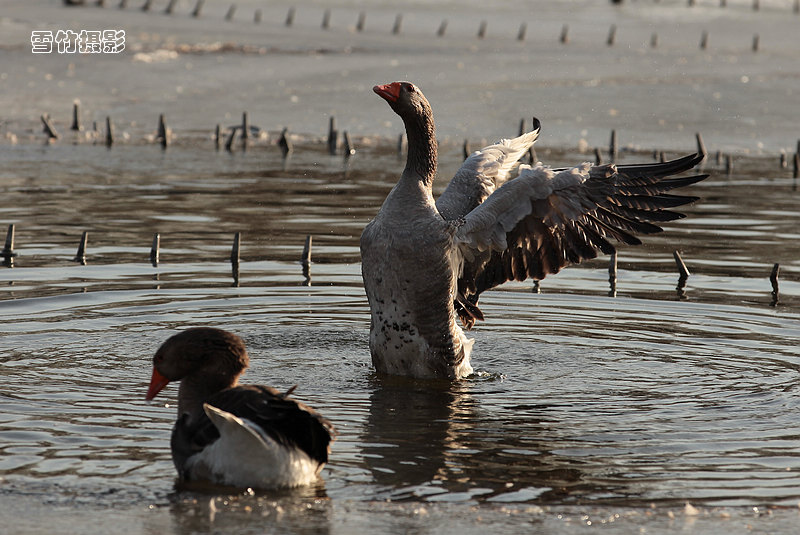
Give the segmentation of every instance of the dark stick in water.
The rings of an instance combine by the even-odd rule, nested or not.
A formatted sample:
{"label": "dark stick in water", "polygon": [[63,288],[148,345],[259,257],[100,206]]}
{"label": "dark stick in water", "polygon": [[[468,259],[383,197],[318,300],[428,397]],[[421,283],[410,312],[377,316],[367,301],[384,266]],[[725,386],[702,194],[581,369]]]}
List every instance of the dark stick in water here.
{"label": "dark stick in water", "polygon": [[201,12],[204,2],[204,0],[198,0],[196,5],[192,13],[192,16],[196,18],[200,16]]}
{"label": "dark stick in water", "polygon": [[71,126],[71,130],[78,131],[82,130],[80,122],[79,101],[76,100],[73,104],[73,121]]}
{"label": "dark stick in water", "polygon": [[154,233],[150,254],[150,261],[153,267],[157,267],[159,262],[160,236],[160,233]]}
{"label": "dark stick in water", "polygon": [[110,148],[113,144],[114,141],[113,126],[109,115],[106,118],[106,146]]}
{"label": "dark stick in water", "polygon": [[232,274],[234,281],[233,286],[238,287],[239,286],[240,266],[240,258],[241,236],[241,232],[236,232],[235,235],[230,258],[232,267]]}
{"label": "dark stick in water", "polygon": [[778,303],[779,297],[779,288],[778,279],[780,267],[779,263],[774,263],[772,271],[770,276],[770,280],[772,287],[772,299],[771,306],[775,307]]}
{"label": "dark stick in water", "polygon": [[611,254],[609,261],[608,274],[609,272],[609,283],[610,287],[609,292],[609,297],[616,297],[617,291],[616,282],[617,284],[617,251]]}
{"label": "dark stick in water", "polygon": [[157,141],[159,141],[163,149],[166,149],[168,145],[168,131],[165,122],[165,118],[163,113],[158,116],[159,118],[157,136]]}
{"label": "dark stick in water", "polygon": [[47,134],[49,139],[57,139],[60,137],[52,124],[51,124],[47,115],[43,113],[40,117],[43,124],[45,133]]}
{"label": "dark stick in water", "polygon": [[80,243],[75,257],[73,261],[80,263],[82,265],[86,265],[86,253],[88,238],[88,231],[83,231]]}

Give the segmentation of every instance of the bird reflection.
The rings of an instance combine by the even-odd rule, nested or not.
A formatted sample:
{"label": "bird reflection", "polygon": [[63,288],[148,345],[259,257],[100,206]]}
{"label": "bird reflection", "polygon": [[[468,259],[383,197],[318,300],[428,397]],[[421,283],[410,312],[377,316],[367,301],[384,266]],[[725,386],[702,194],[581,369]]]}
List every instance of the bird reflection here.
{"label": "bird reflection", "polygon": [[509,419],[507,413],[498,407],[503,414],[496,417],[484,414],[473,394],[471,382],[455,383],[382,376],[376,376],[365,430],[361,440],[364,462],[385,499],[399,500],[406,499],[481,499],[524,488],[538,488],[543,490],[537,497],[555,493],[563,496],[563,492],[581,479],[581,472],[546,451],[552,446],[538,437],[548,435],[548,425],[535,417]]}
{"label": "bird reflection", "polygon": [[447,460],[450,451],[459,448],[458,420],[464,421],[470,418],[473,407],[468,393],[458,391],[458,387],[446,381],[421,381],[400,377],[376,376],[374,380],[375,388],[370,398],[370,407],[362,449],[366,463],[372,472],[376,483],[394,488],[425,484],[435,480],[447,480],[450,476]]}
{"label": "bird reflection", "polygon": [[[316,535],[325,535],[330,532],[332,505],[325,492],[324,483],[301,488],[272,491],[257,491],[216,487],[204,489],[179,489],[170,496],[170,511],[173,522],[171,533],[188,534],[204,532],[234,533],[252,525],[254,519],[272,526],[277,532],[296,533],[312,533]],[[159,525],[151,526],[153,533],[165,531],[162,521],[157,521]]]}

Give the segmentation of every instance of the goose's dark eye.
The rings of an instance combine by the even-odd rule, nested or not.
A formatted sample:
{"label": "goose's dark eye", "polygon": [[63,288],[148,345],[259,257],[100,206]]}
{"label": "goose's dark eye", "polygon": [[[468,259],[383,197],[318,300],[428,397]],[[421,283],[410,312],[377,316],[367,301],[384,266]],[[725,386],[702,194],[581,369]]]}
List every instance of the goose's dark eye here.
{"label": "goose's dark eye", "polygon": [[406,87],[406,88],[409,93],[414,93],[416,90],[415,86],[410,84]]}

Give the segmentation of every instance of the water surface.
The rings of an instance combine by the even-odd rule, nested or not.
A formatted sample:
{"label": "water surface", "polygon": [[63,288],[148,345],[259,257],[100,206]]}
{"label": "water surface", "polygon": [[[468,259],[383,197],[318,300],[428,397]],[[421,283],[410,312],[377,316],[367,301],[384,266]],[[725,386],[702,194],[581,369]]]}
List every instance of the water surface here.
{"label": "water surface", "polygon": [[[662,234],[648,237],[646,247],[620,249],[616,297],[610,297],[606,258],[548,277],[534,294],[530,282],[508,285],[481,298],[488,320],[474,329],[476,375],[456,385],[382,378],[372,371],[367,347],[368,310],[360,280],[357,243],[361,228],[376,211],[402,165],[390,149],[363,150],[346,166],[314,145],[300,148],[286,170],[272,146],[257,146],[230,156],[200,145],[162,151],[154,147],[16,146],[5,149],[8,166],[3,172],[4,220],[17,224],[15,267],[2,269],[3,380],[0,432],[1,516],[8,521],[21,509],[32,510],[19,529],[34,534],[58,516],[69,531],[104,532],[97,520],[112,509],[129,532],[192,532],[198,530],[353,532],[367,529],[480,532],[489,524],[499,532],[535,527],[566,534],[588,523],[615,523],[625,532],[701,526],[704,533],[731,531],[752,522],[794,525],[800,488],[797,472],[798,273],[793,181],[753,160],[728,179],[711,166],[712,178],[688,191],[704,198]],[[171,333],[196,325],[214,325],[243,335],[253,358],[246,380],[286,388],[298,383],[297,396],[315,406],[336,424],[339,435],[319,485],[283,494],[177,490],[168,445],[177,389],[167,389],[157,403],[143,402],[153,352]],[[234,286],[229,256],[234,232],[243,233],[239,284]],[[444,145],[440,190],[460,160],[458,146]],[[306,234],[314,235],[310,286],[298,264]],[[693,276],[679,292],[672,250],[681,250]],[[768,277],[774,261],[782,264],[780,301],[774,307]],[[540,149],[540,157],[558,165],[581,160],[581,155]],[[89,230],[87,266],[73,261],[81,231]],[[153,232],[161,235],[160,265],[148,263]],[[699,518],[683,514],[686,501],[701,509]],[[650,156],[625,154],[625,162]]]}

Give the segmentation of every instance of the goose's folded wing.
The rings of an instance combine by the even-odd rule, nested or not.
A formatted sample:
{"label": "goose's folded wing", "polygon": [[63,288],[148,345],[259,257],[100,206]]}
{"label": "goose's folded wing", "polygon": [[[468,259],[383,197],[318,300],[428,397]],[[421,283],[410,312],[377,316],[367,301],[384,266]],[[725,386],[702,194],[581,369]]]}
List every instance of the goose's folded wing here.
{"label": "goose's folded wing", "polygon": [[[206,403],[221,410],[232,414],[239,418],[248,420],[259,427],[271,438],[280,444],[296,446],[321,463],[327,462],[330,443],[335,435],[333,425],[311,408],[272,388],[256,385],[243,385],[223,391],[209,398]],[[176,466],[182,466],[189,457],[198,452],[219,438],[219,430],[205,414],[194,422],[189,422],[185,415],[180,418],[173,429],[171,442]]]}
{"label": "goose's folded wing", "polygon": [[651,234],[663,230],[656,224],[685,217],[669,209],[695,201],[696,197],[670,195],[667,191],[695,183],[708,177],[704,175],[669,178],[696,166],[705,155],[696,154],[668,162],[638,165],[611,165],[593,166],[589,163],[570,169],[554,170],[541,166],[522,166],[519,177],[505,184],[464,218],[464,223],[456,230],[457,260],[461,268],[459,280],[459,298],[474,305],[480,292],[511,280],[542,279],[568,265],[596,257],[599,251],[609,254],[616,251],[609,238],[628,244],[641,244],[635,234]]}
{"label": "goose's folded wing", "polygon": [[474,152],[465,160],[444,191],[436,202],[437,209],[445,220],[452,221],[462,218],[482,202],[507,180],[521,157],[526,154],[538,137],[540,129],[539,121],[534,118],[533,130],[513,139],[505,139]]}

